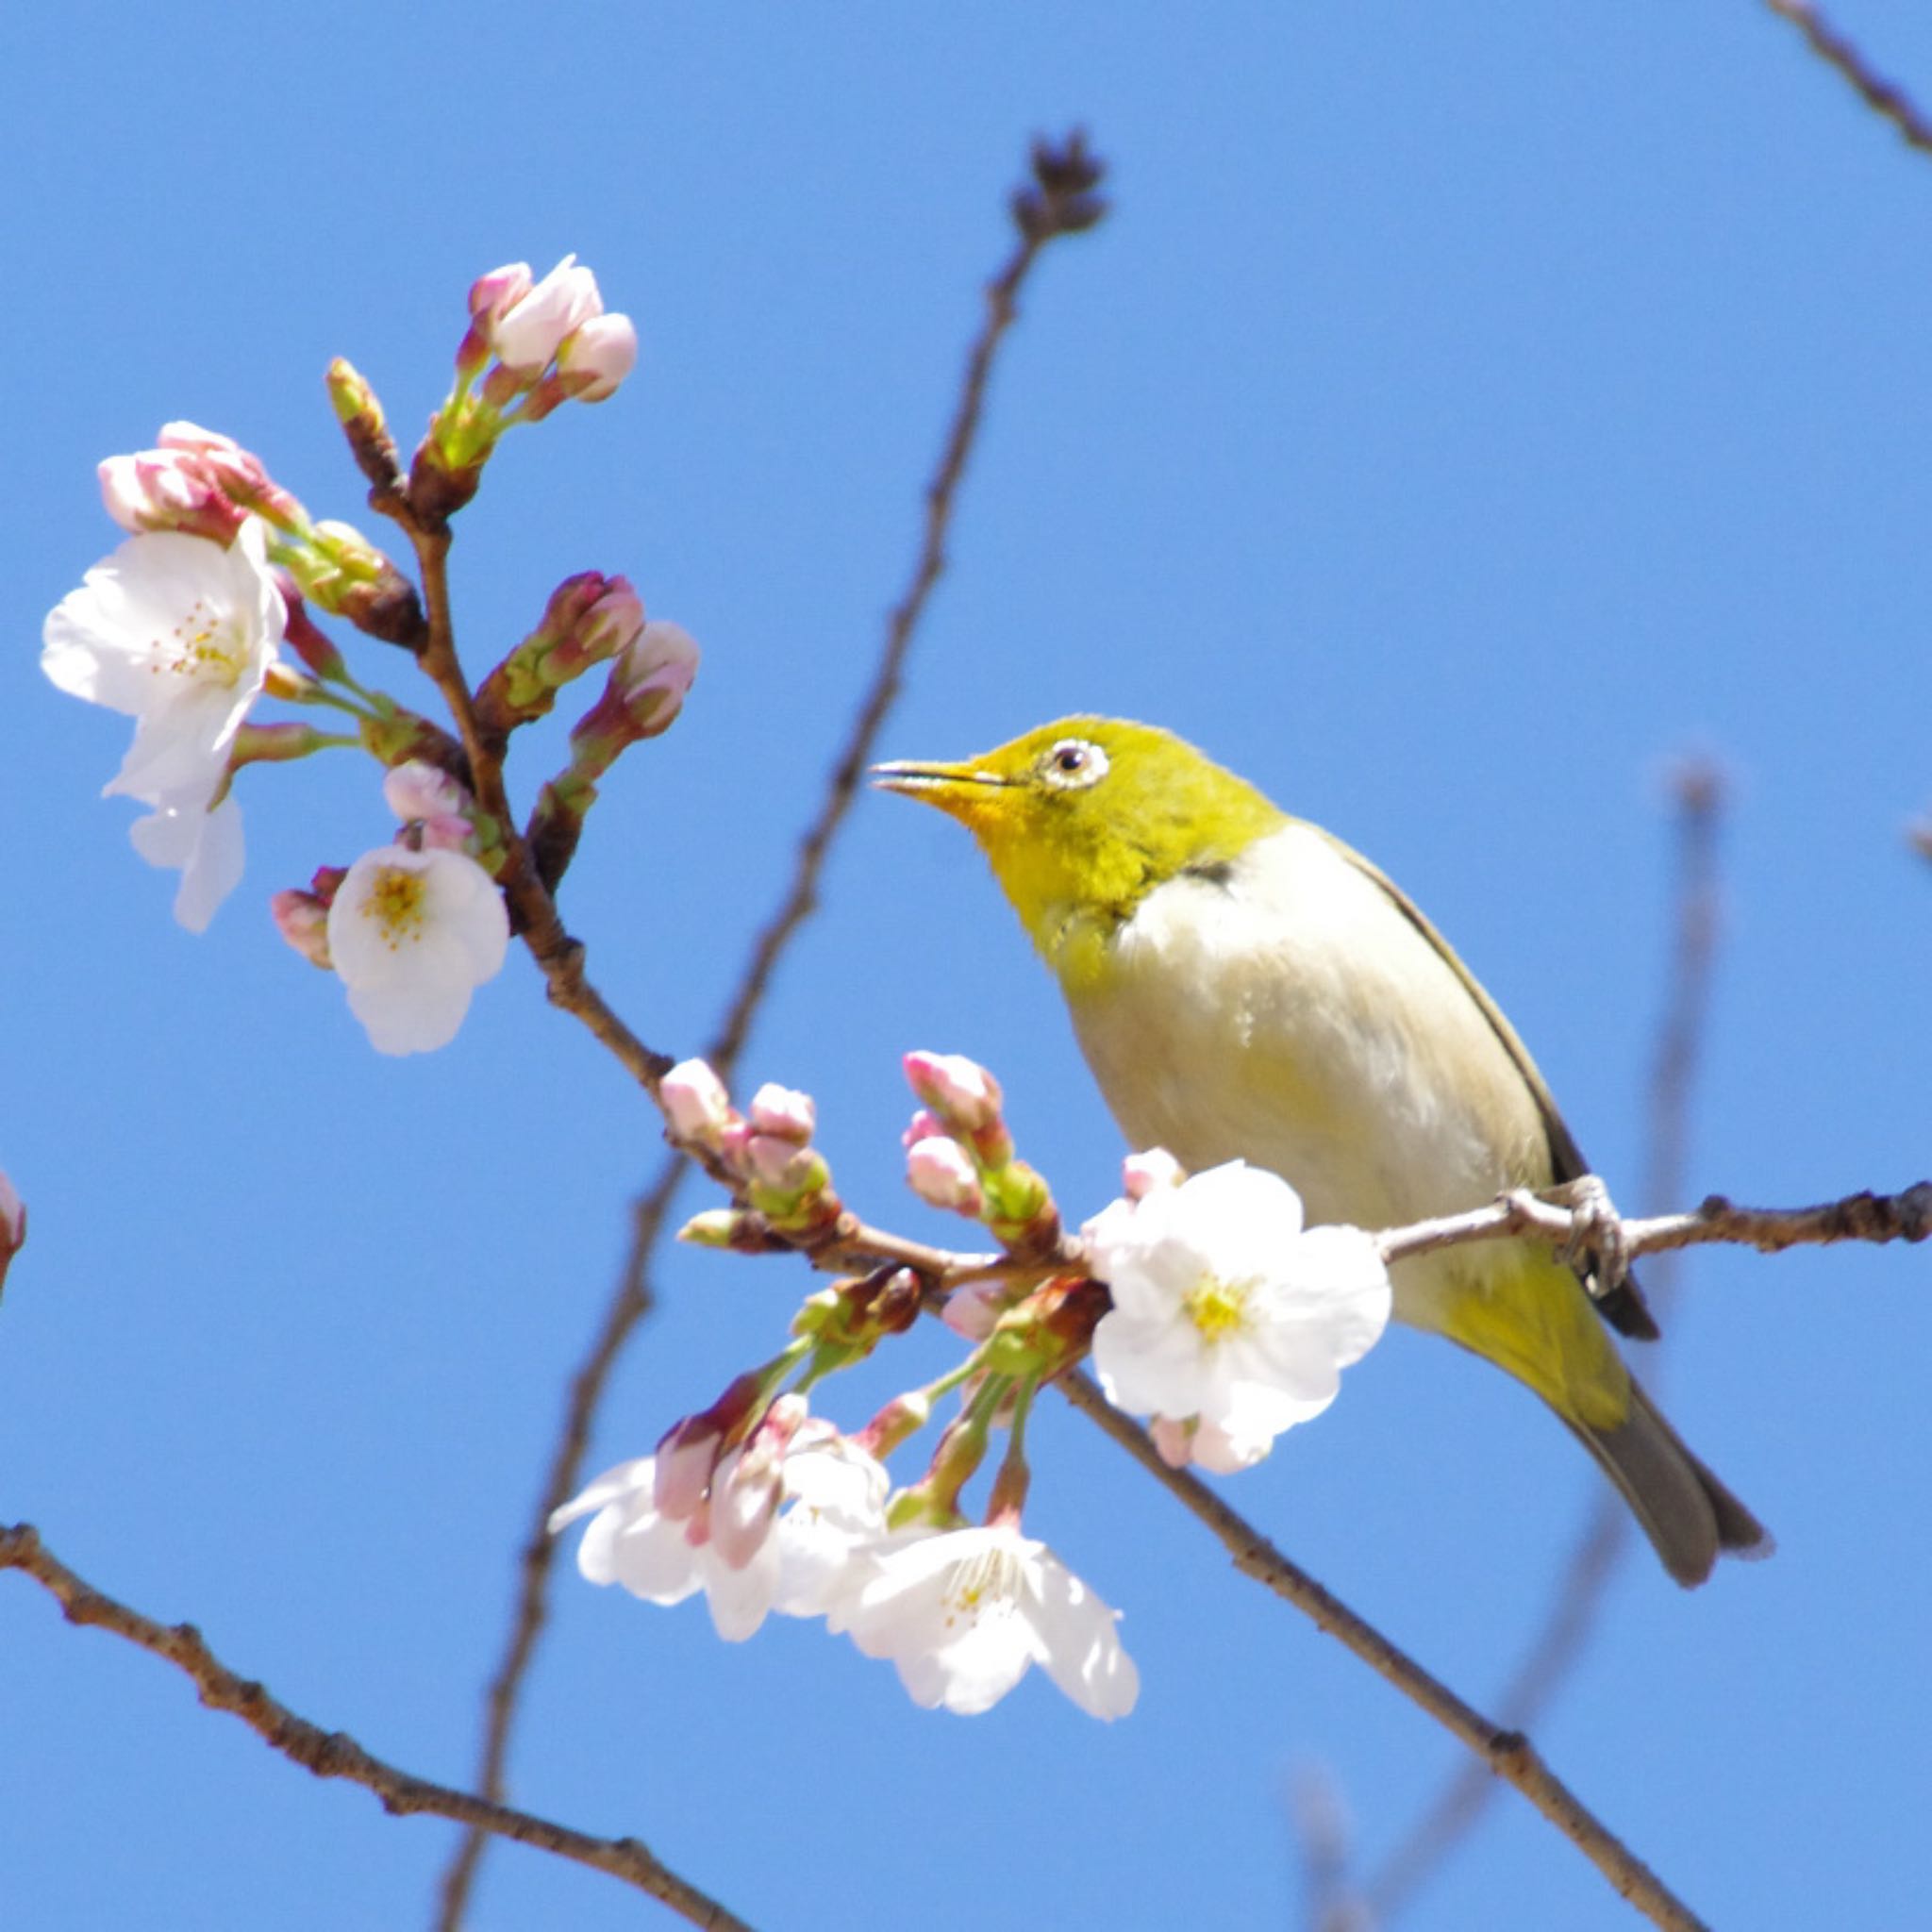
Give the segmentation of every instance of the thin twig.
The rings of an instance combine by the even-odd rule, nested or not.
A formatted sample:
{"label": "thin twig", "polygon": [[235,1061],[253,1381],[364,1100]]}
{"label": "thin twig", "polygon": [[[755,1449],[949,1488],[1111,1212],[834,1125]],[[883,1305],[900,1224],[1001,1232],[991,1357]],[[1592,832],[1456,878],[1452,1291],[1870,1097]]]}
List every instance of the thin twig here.
{"label": "thin twig", "polygon": [[0,1569],[16,1569],[37,1580],[58,1601],[69,1623],[104,1628],[174,1664],[195,1683],[202,1705],[237,1715],[275,1749],[320,1777],[342,1777],[372,1790],[391,1815],[439,1815],[486,1834],[504,1837],[608,1874],[663,1902],[695,1925],[720,1932],[750,1932],[744,1922],[666,1866],[635,1838],[605,1839],[413,1775],[373,1756],[344,1733],[328,1731],[281,1706],[258,1682],[245,1679],[218,1660],[192,1624],[164,1625],[93,1588],[47,1551],[33,1524],[0,1527]]}
{"label": "thin twig", "polygon": [[1902,88],[1878,74],[1851,41],[1830,25],[1808,0],[1764,0],[1771,10],[1798,28],[1814,53],[1841,75],[1872,109],[1890,123],[1908,145],[1921,152],[1932,153],[1932,125]]}
{"label": "thin twig", "polygon": [[[1722,774],[1707,759],[1687,761],[1674,776],[1677,834],[1668,989],[1653,1058],[1648,1104],[1648,1149],[1642,1198],[1653,1210],[1682,1194],[1686,1184],[1691,1096],[1702,1056],[1720,915],[1717,843],[1723,803]],[[1498,1705],[1503,1724],[1525,1729],[1539,1720],[1590,1640],[1607,1582],[1629,1542],[1630,1517],[1613,1490],[1598,1484],[1571,1556],[1563,1567],[1541,1628],[1522,1657]],[[1391,1923],[1474,1825],[1496,1787],[1480,1767],[1465,1762],[1361,1890],[1375,1924]],[[1655,1313],[1664,1319],[1674,1299],[1677,1256],[1664,1252],[1646,1274],[1646,1293]]]}
{"label": "thin twig", "polygon": [[[910,578],[889,617],[879,657],[827,778],[818,811],[802,837],[787,888],[756,939],[705,1058],[728,1082],[779,960],[813,909],[826,857],[847,816],[883,725],[900,691],[906,660],[933,591],[947,565],[947,541],[960,485],[974,448],[997,352],[1018,314],[1018,296],[1039,255],[1051,241],[1092,225],[1103,210],[1094,193],[1103,170],[1076,132],[1063,148],[1034,147],[1032,183],[1014,197],[1019,242],[985,291],[986,315],[969,354],[940,461],[924,491],[924,525]],[[476,1788],[491,1799],[504,1795],[509,1741],[524,1683],[545,1622],[555,1547],[547,1519],[579,1487],[593,1424],[613,1367],[651,1304],[648,1270],[687,1163],[675,1151],[666,1158],[633,1208],[631,1241],[613,1294],[588,1352],[571,1378],[564,1419],[522,1549],[516,1601],[505,1651],[486,1694],[487,1715]],[[627,1032],[583,980],[579,952],[551,980],[551,999],[584,1020],[641,1077]],[[438,1932],[458,1932],[489,1835],[473,1827],[454,1852],[439,1888]],[[935,1250],[920,1257],[944,1264]]]}
{"label": "thin twig", "polygon": [[1285,1557],[1249,1523],[1189,1472],[1169,1468],[1143,1428],[1109,1406],[1093,1382],[1076,1372],[1059,1379],[1069,1400],[1146,1469],[1222,1541],[1238,1568],[1285,1599],[1426,1712],[1520,1792],[1594,1863],[1620,1895],[1667,1932],[1703,1932],[1703,1924],[1551,1771],[1525,1735],[1492,1724],[1400,1648]]}

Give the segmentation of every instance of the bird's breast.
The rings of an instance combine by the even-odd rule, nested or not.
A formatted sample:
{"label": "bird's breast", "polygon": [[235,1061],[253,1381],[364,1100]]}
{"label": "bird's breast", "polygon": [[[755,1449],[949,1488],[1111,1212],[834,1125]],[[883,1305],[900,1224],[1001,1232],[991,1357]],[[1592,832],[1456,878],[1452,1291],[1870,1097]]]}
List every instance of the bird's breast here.
{"label": "bird's breast", "polygon": [[1134,1146],[1164,1145],[1192,1170],[1239,1157],[1281,1174],[1301,1191],[1310,1219],[1384,1227],[1482,1204],[1507,1185],[1545,1185],[1551,1176],[1547,1128],[1525,1077],[1457,972],[1377,881],[1315,827],[1292,822],[1209,875],[1178,875],[1154,890],[1108,941],[1098,969],[1062,977],[1082,1049],[1119,1124]]}

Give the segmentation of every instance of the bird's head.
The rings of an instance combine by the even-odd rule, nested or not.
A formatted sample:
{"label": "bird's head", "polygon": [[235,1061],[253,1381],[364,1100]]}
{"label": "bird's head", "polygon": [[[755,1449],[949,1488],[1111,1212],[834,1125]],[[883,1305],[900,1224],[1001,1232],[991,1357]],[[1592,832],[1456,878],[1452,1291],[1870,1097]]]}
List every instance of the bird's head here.
{"label": "bird's head", "polygon": [[948,763],[900,761],[873,768],[878,786],[923,799],[966,824],[979,842],[1000,884],[1041,951],[1052,955],[1071,922],[1124,920],[1147,891],[1186,870],[1224,864],[1286,819],[1260,792],[1166,730],[1125,721],[1078,715],[1045,724],[979,757]]}

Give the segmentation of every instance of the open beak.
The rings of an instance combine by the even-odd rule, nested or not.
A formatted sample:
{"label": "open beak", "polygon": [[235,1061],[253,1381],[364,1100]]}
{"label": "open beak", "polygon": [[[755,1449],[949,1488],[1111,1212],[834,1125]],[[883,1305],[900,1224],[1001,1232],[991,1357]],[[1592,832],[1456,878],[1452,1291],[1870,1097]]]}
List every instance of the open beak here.
{"label": "open beak", "polygon": [[957,817],[970,816],[975,805],[988,801],[985,788],[1004,788],[1008,780],[983,770],[971,761],[931,762],[908,760],[877,764],[869,771],[875,788],[922,799]]}

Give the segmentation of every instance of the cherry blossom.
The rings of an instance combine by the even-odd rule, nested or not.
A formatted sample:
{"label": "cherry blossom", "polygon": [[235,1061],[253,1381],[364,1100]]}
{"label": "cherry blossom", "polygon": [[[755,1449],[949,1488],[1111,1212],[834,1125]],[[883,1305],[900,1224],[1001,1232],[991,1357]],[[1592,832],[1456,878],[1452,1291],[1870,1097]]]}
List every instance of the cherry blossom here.
{"label": "cherry blossom", "polygon": [[329,908],[326,936],[329,957],[347,989],[350,1007],[378,1051],[397,1055],[434,1050],[452,1040],[469,1008],[473,989],[499,972],[508,950],[508,920],[493,880],[472,858],[447,849],[414,850],[393,845],[366,854],[348,870]]}
{"label": "cherry blossom", "polygon": [[947,1531],[906,1530],[873,1547],[828,1612],[828,1628],[848,1633],[862,1653],[892,1660],[908,1693],[918,1704],[968,1715],[985,1711],[1008,1693],[1033,1664],[1039,1664],[1072,1701],[1095,1717],[1110,1720],[1129,1713],[1138,1697],[1138,1671],[1119,1641],[1115,1613],[1041,1542],[1006,1524]]}
{"label": "cherry blossom", "polygon": [[[1366,1234],[1349,1227],[1303,1228],[1300,1199],[1282,1178],[1237,1160],[1180,1182],[1153,1182],[1136,1197],[1117,1201],[1085,1227],[1095,1275],[1108,1286],[1114,1306],[1095,1328],[1092,1357],[1110,1399],[1127,1409],[1170,1419],[1162,1453],[1182,1449],[1213,1469],[1247,1467],[1274,1434],[1323,1412],[1338,1392],[1341,1369],[1358,1359],[1380,1337],[1390,1316],[1391,1289],[1378,1249]],[[1129,1179],[1144,1182],[1149,1172],[1143,1158]]]}

